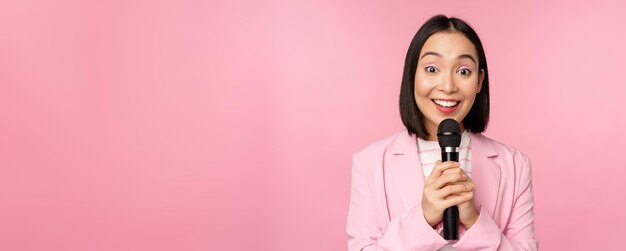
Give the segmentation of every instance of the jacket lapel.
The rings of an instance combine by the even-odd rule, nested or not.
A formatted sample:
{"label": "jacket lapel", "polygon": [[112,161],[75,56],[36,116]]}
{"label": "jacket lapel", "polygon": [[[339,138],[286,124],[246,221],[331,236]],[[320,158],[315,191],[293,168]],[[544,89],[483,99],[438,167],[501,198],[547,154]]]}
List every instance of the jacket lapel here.
{"label": "jacket lapel", "polygon": [[[410,209],[421,201],[423,188],[425,179],[419,158],[416,139],[414,135],[410,136],[406,130],[398,136],[390,148],[390,154],[388,154],[389,162],[388,168],[392,177],[396,184],[397,191],[400,195],[405,211]],[[387,184],[387,190],[391,185],[393,184]]]}
{"label": "jacket lapel", "polygon": [[[395,189],[400,196],[404,209],[409,210],[420,202],[422,198],[423,188],[425,179],[418,153],[417,144],[415,136],[410,136],[407,131],[403,131],[396,139],[390,147],[388,152],[385,156],[385,167],[395,184],[386,184],[386,190]],[[487,138],[481,134],[470,133],[472,154],[472,172],[470,175],[476,187],[477,191],[474,201],[478,211],[481,205],[490,212],[492,216],[495,209],[499,191],[501,170],[499,166],[492,157],[497,156],[497,153]]]}
{"label": "jacket lapel", "polygon": [[501,169],[499,165],[495,160],[497,153],[487,138],[483,134],[470,133],[472,154],[472,171],[471,178],[476,186],[476,191],[474,200],[475,206],[479,211],[481,206],[485,208],[493,217],[497,204],[501,178]]}

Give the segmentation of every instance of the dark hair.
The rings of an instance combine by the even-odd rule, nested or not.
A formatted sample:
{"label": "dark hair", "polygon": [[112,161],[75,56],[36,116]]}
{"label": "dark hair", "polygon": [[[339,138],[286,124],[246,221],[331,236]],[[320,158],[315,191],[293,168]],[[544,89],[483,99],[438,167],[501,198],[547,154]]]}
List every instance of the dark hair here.
{"label": "dark hair", "polygon": [[406,57],[401,87],[399,104],[401,117],[402,121],[410,135],[416,134],[420,138],[426,139],[429,135],[423,123],[423,115],[417,106],[414,94],[414,85],[416,69],[419,55],[422,48],[428,38],[436,32],[445,31],[456,31],[461,33],[473,43],[477,52],[479,69],[484,71],[484,79],[482,85],[481,90],[477,95],[474,103],[467,115],[463,120],[464,127],[471,132],[480,133],[484,132],[489,119],[489,83],[487,63],[483,47],[478,36],[471,26],[464,21],[455,17],[449,18],[443,15],[438,15],[432,17],[422,25],[413,38],[409,47]]}

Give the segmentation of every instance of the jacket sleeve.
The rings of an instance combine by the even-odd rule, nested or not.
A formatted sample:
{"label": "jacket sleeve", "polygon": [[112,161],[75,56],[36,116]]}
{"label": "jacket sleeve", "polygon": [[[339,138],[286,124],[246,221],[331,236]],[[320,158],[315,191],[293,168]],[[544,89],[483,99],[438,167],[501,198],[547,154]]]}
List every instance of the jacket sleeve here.
{"label": "jacket sleeve", "polygon": [[352,173],[350,199],[346,231],[348,239],[348,251],[373,250],[410,250],[415,251],[430,250],[428,251],[437,250],[448,243],[426,221],[423,215],[421,203],[419,203],[409,211],[388,223],[385,228],[381,227],[380,218],[388,219],[388,215],[381,216],[382,212],[377,212],[373,195],[384,191],[373,191],[369,182],[368,168],[361,163],[356,153],[354,153],[352,163]]}
{"label": "jacket sleeve", "polygon": [[534,223],[534,205],[532,185],[532,170],[530,162],[528,158],[524,156],[522,161],[523,165],[516,189],[516,193],[512,210],[508,223],[502,232],[498,225],[482,207],[479,217],[474,225],[461,236],[458,242],[453,245],[458,251],[483,250],[514,251],[534,251],[538,250],[538,242],[535,238]]}

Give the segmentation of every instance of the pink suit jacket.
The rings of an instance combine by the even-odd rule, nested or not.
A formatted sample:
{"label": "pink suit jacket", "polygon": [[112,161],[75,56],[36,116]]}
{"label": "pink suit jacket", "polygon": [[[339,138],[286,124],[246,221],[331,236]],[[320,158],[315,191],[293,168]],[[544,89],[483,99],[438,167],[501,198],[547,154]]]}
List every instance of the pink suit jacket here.
{"label": "pink suit jacket", "polygon": [[[353,156],[350,202],[346,229],[350,251],[363,250],[437,250],[449,243],[424,220],[421,203],[425,179],[419,158],[415,136],[410,136],[405,130],[387,138],[374,143],[357,152]],[[531,164],[527,156],[512,147],[488,138],[481,134],[471,133],[472,169],[470,176],[476,187],[474,199],[475,205],[480,215],[476,223],[467,231],[460,225],[459,240],[453,244],[456,250],[538,250],[538,243],[535,239]]]}

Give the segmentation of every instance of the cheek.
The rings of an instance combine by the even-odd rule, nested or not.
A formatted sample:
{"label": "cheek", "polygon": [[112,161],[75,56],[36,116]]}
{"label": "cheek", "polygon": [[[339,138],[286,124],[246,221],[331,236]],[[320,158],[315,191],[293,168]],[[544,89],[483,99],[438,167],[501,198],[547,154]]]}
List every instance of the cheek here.
{"label": "cheek", "polygon": [[478,88],[477,82],[473,81],[469,81],[460,86],[461,89],[465,100],[465,104],[464,106],[467,111],[469,111],[473,105],[477,96]]}
{"label": "cheek", "polygon": [[420,77],[417,75],[414,84],[414,90],[416,98],[416,99],[423,98],[427,98],[432,90],[434,86],[433,84],[433,80],[431,79]]}
{"label": "cheek", "polygon": [[476,96],[474,95],[478,93],[479,88],[478,83],[478,79],[474,77],[471,78],[458,81],[458,85],[459,89],[463,92],[466,97],[466,98],[470,98],[472,96]]}

